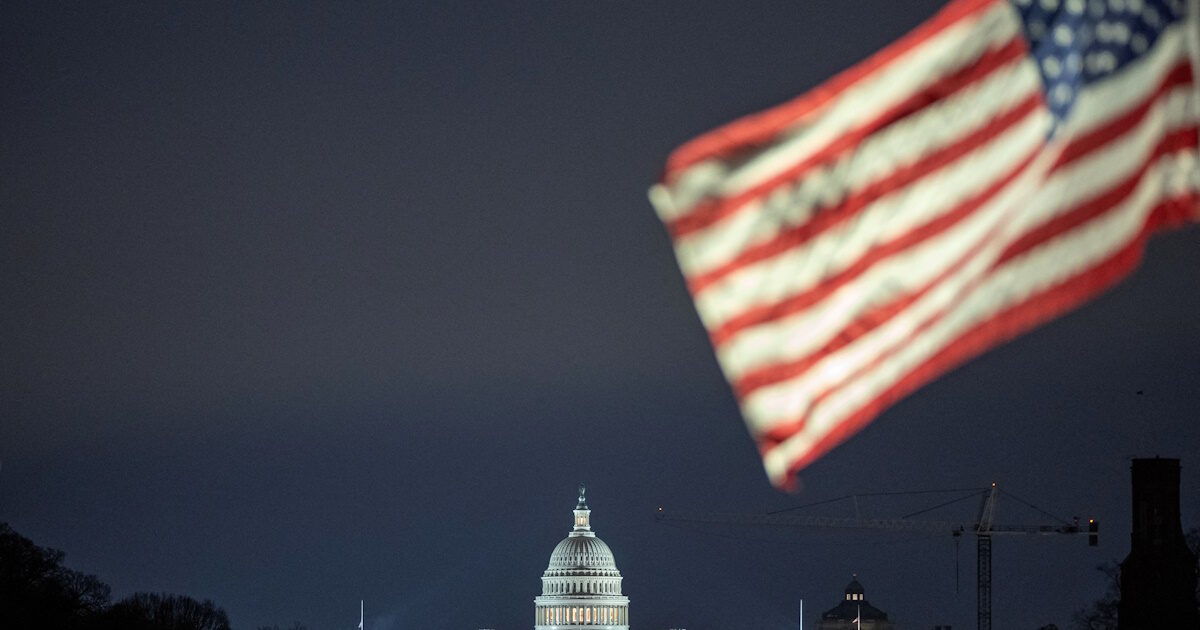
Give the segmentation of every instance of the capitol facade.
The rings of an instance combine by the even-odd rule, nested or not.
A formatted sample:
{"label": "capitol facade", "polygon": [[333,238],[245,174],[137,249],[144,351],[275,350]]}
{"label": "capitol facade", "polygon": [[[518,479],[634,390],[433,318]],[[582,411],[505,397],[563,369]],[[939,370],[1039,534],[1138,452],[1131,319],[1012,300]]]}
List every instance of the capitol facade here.
{"label": "capitol facade", "polygon": [[580,484],[578,502],[574,510],[574,526],[568,536],[555,547],[542,578],[542,594],[535,598],[535,630],[587,628],[591,630],[628,630],[628,598],[621,594],[621,577],[610,549],[592,530],[590,524],[590,511],[585,498],[586,487]]}

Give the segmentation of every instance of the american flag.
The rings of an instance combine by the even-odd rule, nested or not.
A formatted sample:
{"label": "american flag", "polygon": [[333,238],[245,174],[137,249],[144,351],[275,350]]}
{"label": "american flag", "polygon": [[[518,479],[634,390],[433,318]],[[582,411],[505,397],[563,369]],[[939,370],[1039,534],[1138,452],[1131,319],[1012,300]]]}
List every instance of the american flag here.
{"label": "american flag", "polygon": [[787,487],[797,471],[859,430],[896,400],[958,364],[1078,304],[1114,284],[1138,263],[1146,238],[1157,229],[1200,220],[1200,168],[1197,157],[1200,102],[1193,71],[1200,66],[1200,29],[1193,0],[956,0],[905,37],[802,97],[709,132],[674,151],[651,198],[669,233],[682,273],[773,484]]}

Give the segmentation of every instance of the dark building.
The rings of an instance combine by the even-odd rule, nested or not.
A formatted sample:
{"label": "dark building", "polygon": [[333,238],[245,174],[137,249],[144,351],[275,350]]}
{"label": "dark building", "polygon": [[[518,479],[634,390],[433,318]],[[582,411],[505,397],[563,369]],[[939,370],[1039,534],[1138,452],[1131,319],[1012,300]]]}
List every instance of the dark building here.
{"label": "dark building", "polygon": [[854,575],[845,590],[845,596],[838,605],[822,614],[817,630],[893,630],[893,626],[889,621],[886,613],[873,606],[866,600],[864,589]]}
{"label": "dark building", "polygon": [[1197,557],[1188,549],[1182,532],[1180,510],[1180,470],[1179,459],[1133,459],[1132,470],[1132,528],[1130,553],[1121,564],[1121,596],[1118,608],[1118,630],[1181,629],[1200,630],[1196,597],[1197,575]]}

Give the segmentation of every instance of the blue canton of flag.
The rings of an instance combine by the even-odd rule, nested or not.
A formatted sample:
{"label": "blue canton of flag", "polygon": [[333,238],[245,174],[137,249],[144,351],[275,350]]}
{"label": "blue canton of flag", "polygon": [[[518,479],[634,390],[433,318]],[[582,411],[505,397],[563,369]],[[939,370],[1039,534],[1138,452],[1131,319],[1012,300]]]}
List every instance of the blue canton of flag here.
{"label": "blue canton of flag", "polygon": [[1067,117],[1081,89],[1088,84],[1108,77],[1150,50],[1166,27],[1184,17],[1185,3],[1181,0],[1012,0],[1021,16],[1025,33],[1043,79],[1046,104],[1058,123]]}

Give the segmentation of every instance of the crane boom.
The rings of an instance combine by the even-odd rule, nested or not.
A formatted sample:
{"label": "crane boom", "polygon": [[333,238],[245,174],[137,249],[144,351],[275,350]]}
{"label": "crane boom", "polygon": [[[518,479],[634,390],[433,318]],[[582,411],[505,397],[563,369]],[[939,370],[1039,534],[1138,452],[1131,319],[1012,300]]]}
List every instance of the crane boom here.
{"label": "crane boom", "polygon": [[957,537],[967,533],[975,534],[977,542],[977,630],[991,630],[991,538],[996,535],[1064,535],[1085,534],[1089,535],[1089,546],[1096,546],[1098,541],[1098,524],[1093,518],[1085,528],[1077,523],[1042,524],[996,525],[995,520],[999,491],[994,483],[990,488],[979,492],[983,499],[978,518],[971,522],[919,520],[905,517],[894,518],[830,517],[779,513],[754,514],[723,512],[668,512],[659,506],[656,516],[657,520],[663,522],[697,523],[778,527],[795,527],[947,533]]}

